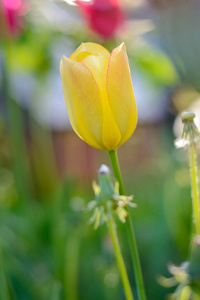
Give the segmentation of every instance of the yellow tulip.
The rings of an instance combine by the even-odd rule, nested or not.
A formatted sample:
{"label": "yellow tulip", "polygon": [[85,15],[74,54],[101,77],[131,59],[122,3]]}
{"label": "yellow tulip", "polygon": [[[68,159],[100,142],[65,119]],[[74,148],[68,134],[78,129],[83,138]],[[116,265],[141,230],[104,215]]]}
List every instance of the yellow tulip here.
{"label": "yellow tulip", "polygon": [[102,150],[109,151],[117,149],[121,145],[130,138],[136,127],[137,121],[137,111],[132,84],[131,79],[128,59],[124,43],[115,48],[110,54],[105,48],[100,45],[93,43],[82,43],[79,47],[69,58],[63,57],[61,61],[60,68],[64,97],[70,121],[73,128],[79,137],[91,146]]}

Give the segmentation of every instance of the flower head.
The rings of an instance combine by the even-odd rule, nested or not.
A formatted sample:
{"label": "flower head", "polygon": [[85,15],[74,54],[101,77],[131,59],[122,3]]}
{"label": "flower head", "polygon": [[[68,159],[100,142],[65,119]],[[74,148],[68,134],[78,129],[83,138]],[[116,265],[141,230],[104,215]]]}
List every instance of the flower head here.
{"label": "flower head", "polygon": [[[28,12],[29,8],[29,7],[28,3],[24,0],[3,0],[2,2],[2,6],[3,12],[1,12],[5,14],[6,21],[9,28],[9,33],[12,35],[16,35],[19,33],[20,33],[24,26],[24,21],[23,16]],[[2,28],[4,27],[2,26],[1,26]]]}
{"label": "flower head", "polygon": [[115,33],[118,28],[121,24],[123,19],[123,14],[120,6],[117,0],[93,0],[95,1],[89,3],[79,0],[77,2],[77,3],[81,11],[83,16],[86,20],[90,28],[101,36],[105,38],[111,38]]}
{"label": "flower head", "polygon": [[136,127],[137,121],[137,111],[132,84],[128,60],[124,43],[117,47],[110,54],[103,46],[93,43],[83,43],[69,58],[63,57],[61,61],[60,69],[64,96],[71,124],[74,130],[78,135],[82,139],[90,145],[98,149],[109,151],[117,149],[121,145],[130,138]]}
{"label": "flower head", "polygon": [[184,124],[183,130],[182,137],[175,140],[175,146],[178,148],[184,148],[188,146],[192,143],[195,144],[200,141],[200,135],[199,131],[194,122],[195,114],[192,112],[184,112],[181,116],[183,124]]}
{"label": "flower head", "polygon": [[89,222],[94,224],[95,230],[101,224],[105,222],[109,218],[111,214],[115,213],[123,224],[128,214],[125,208],[123,208],[127,206],[134,207],[137,205],[131,202],[134,196],[125,196],[119,195],[119,186],[118,182],[115,182],[115,185],[112,183],[110,171],[106,165],[102,165],[99,170],[99,185],[96,184],[96,182],[93,182],[93,187],[95,195],[95,200],[89,202],[88,206],[88,210],[93,211],[93,214]]}
{"label": "flower head", "polygon": [[166,278],[161,275],[158,279],[160,284],[166,287],[170,287],[178,285],[173,296],[169,299],[184,299],[189,300],[189,299],[193,300],[198,299],[197,297],[200,293],[200,271],[199,267],[200,263],[200,236],[197,235],[193,238],[192,243],[192,247],[190,256],[189,260],[183,263],[179,266],[176,266],[170,263],[168,266],[169,272],[174,276],[170,278]]}

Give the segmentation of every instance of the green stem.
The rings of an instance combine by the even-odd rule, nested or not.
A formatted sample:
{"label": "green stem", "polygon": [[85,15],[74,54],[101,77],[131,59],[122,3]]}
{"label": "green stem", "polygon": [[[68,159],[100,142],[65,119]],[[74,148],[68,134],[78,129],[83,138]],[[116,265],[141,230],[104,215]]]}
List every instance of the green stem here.
{"label": "green stem", "polygon": [[80,245],[80,238],[79,234],[80,228],[73,230],[69,240],[66,244],[66,253],[65,274],[65,292],[66,300],[68,299],[73,300],[78,300],[79,296],[78,295],[78,273],[79,265]]}
{"label": "green stem", "polygon": [[108,226],[112,241],[114,250],[120,273],[126,297],[127,300],[134,300],[133,297],[129,281],[125,266],[121,251],[117,235],[115,222],[114,221],[112,214],[111,215],[108,219]]}
{"label": "green stem", "polygon": [[10,300],[9,292],[8,287],[6,276],[4,268],[4,264],[3,259],[2,249],[0,247],[0,299],[5,300]]}
{"label": "green stem", "polygon": [[195,233],[197,234],[200,234],[200,206],[199,199],[198,180],[197,168],[196,159],[195,148],[194,143],[191,142],[190,145],[189,149],[190,167],[191,186],[192,193],[192,197],[193,215],[195,229]]}
{"label": "green stem", "polygon": [[[132,221],[130,215],[130,211],[128,207],[128,213],[126,225],[128,234],[131,253],[136,280],[137,289],[138,297],[139,300],[146,300],[145,290],[144,286],[143,279],[140,262],[139,255],[136,242],[135,236],[133,228]],[[119,183],[119,191],[121,195],[125,195],[125,191],[122,179],[118,161],[117,152],[116,150],[110,150],[112,151],[108,152],[111,162],[114,174]]]}

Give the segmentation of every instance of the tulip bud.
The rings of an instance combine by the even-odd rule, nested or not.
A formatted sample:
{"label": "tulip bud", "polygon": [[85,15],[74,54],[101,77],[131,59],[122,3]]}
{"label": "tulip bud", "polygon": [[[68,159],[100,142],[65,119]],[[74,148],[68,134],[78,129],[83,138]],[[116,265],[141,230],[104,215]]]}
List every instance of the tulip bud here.
{"label": "tulip bud", "polygon": [[78,136],[91,146],[95,148],[107,151],[115,150],[126,141],[130,138],[136,127],[137,121],[137,111],[132,84],[128,60],[124,43],[123,43],[112,51],[111,54],[103,47],[94,43],[83,43],[69,58],[63,57],[61,61],[60,68],[64,97],[71,124]]}
{"label": "tulip bud", "polygon": [[84,18],[92,30],[97,33],[104,38],[112,38],[115,34],[118,28],[122,24],[123,18],[123,13],[120,6],[118,1],[116,0],[95,0],[91,2],[88,3],[81,0],[77,0],[76,3],[77,3]]}
{"label": "tulip bud", "polygon": [[[3,35],[8,34],[12,36],[16,36],[16,35],[20,34],[23,29],[25,20],[23,17],[29,10],[29,5],[28,1],[22,0],[2,0],[0,4],[0,36]],[[9,28],[5,28],[5,24],[4,23],[6,20],[6,27],[8,27]],[[5,30],[6,32],[3,31]]]}

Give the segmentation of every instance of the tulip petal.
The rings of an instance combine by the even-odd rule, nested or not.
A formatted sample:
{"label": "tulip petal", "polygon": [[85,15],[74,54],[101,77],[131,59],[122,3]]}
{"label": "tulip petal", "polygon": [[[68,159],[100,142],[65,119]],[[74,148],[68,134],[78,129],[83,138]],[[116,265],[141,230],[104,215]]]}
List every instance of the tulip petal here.
{"label": "tulip petal", "polygon": [[62,57],[60,68],[63,90],[65,100],[70,121],[72,126],[74,130],[79,136],[82,139],[90,145],[98,149],[106,150],[102,142],[102,109],[100,101],[99,91],[96,83],[91,72],[89,71],[87,67],[82,64],[71,60],[65,57]]}
{"label": "tulip petal", "polygon": [[124,43],[113,50],[111,54],[108,68],[107,79],[107,87],[108,97],[111,109],[118,126],[121,133],[122,138],[118,146],[118,147],[122,144],[131,136],[134,131],[136,127],[137,121],[137,109],[133,90],[130,73],[129,65],[125,47]]}
{"label": "tulip petal", "polygon": [[115,149],[119,143],[121,139],[121,134],[116,122],[113,116],[112,110],[109,103],[108,98],[106,87],[106,81],[109,59],[109,55],[91,55],[89,56],[88,56],[82,60],[82,64],[84,64],[91,71],[99,89],[100,99],[101,104],[102,108],[103,118],[102,139],[104,144],[108,151]]}
{"label": "tulip petal", "polygon": [[77,49],[70,57],[71,60],[77,61],[77,57],[80,53],[85,52],[87,52],[91,55],[104,54],[110,55],[109,51],[102,46],[98,44],[94,43],[93,43],[87,42],[89,43],[82,43]]}
{"label": "tulip petal", "polygon": [[82,52],[77,55],[76,60],[77,62],[81,62],[84,58],[92,54],[89,54],[91,53],[84,51],[86,52]]}
{"label": "tulip petal", "polygon": [[107,95],[106,84],[106,79],[108,67],[109,59],[110,55],[91,55],[86,57],[80,62],[83,64],[90,70],[101,92],[102,93],[106,93]]}
{"label": "tulip petal", "polygon": [[107,151],[109,151],[117,149],[121,139],[121,134],[116,122],[115,121],[113,116],[112,111],[107,100],[106,101],[105,105],[104,103],[103,112],[103,121],[102,134],[102,138],[103,142],[107,149]]}

